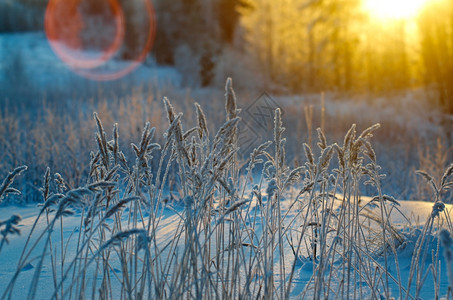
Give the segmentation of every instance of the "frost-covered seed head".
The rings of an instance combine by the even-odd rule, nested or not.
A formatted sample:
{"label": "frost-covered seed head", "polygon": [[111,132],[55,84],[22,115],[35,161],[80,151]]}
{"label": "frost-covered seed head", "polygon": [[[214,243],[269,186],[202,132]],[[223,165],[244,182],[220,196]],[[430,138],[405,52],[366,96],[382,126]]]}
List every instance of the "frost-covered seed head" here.
{"label": "frost-covered seed head", "polygon": [[439,201],[433,205],[433,209],[431,214],[432,218],[439,216],[439,213],[443,212],[445,208],[445,204],[443,202]]}
{"label": "frost-covered seed head", "polygon": [[271,179],[266,190],[266,192],[268,195],[268,199],[272,197],[276,191],[278,187],[277,186],[276,180],[274,178],[272,179]]}
{"label": "frost-covered seed head", "polygon": [[233,119],[238,116],[237,102],[235,93],[233,89],[232,83],[232,79],[228,77],[226,82],[225,89],[225,100],[226,98],[225,107],[227,115],[227,120],[229,120]]}

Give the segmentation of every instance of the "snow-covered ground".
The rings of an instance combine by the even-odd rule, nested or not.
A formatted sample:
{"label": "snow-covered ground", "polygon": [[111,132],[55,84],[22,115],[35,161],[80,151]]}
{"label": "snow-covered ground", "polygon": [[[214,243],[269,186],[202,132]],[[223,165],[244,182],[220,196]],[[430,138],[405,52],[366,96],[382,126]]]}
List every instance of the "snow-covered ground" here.
{"label": "snow-covered ground", "polygon": [[[422,228],[432,211],[433,204],[419,201],[401,201],[399,208],[403,215],[395,209],[391,214],[392,225],[401,233],[406,235],[407,239],[403,247],[398,250],[400,275],[405,287],[409,274],[414,246]],[[15,235],[9,237],[9,244],[2,248],[0,258],[0,293],[3,293],[6,287],[16,271],[17,263],[29,232],[40,209],[35,204],[24,207],[0,207],[0,220],[6,220],[13,214],[18,214],[23,218],[18,227],[21,231],[21,236]],[[52,236],[52,243],[57,246],[61,241],[61,236],[67,247],[66,260],[71,260],[77,241],[76,237],[79,231],[81,212],[64,218],[63,234],[61,235],[59,225]],[[167,208],[164,208],[158,231],[158,244],[163,244],[173,238],[181,217],[177,212],[182,213],[184,209],[180,204],[170,203]],[[41,250],[38,246],[30,263],[25,267],[18,277],[12,299],[25,299],[34,273],[35,263],[41,255]],[[313,264],[308,260],[297,263],[292,294],[296,299],[313,275]],[[49,299],[52,288],[45,288],[53,286],[51,265],[47,260],[43,267],[35,299]],[[443,254],[440,259],[442,273],[439,284],[441,296],[445,296],[448,286],[448,281]],[[433,277],[429,275],[420,295],[422,299],[434,299]],[[32,240],[47,226],[46,218],[42,218],[38,225]],[[288,267],[292,262],[294,258],[288,245],[286,243],[285,252]],[[397,274],[395,264],[389,264],[389,272],[396,278]],[[120,272],[120,266],[115,263],[115,257],[111,263],[114,272]],[[398,295],[398,285],[390,282],[392,292]],[[429,248],[435,250],[437,246],[436,239]],[[254,205],[250,204],[250,208],[245,206],[244,210],[253,211]],[[446,204],[446,208],[451,214],[452,206]],[[383,257],[377,257],[377,262],[383,263]],[[371,200],[364,197],[364,201]],[[127,217],[123,222],[127,224]],[[428,257],[428,263],[432,263]],[[145,212],[144,218],[148,217]],[[118,298],[121,295],[115,294]],[[283,209],[288,208],[283,205]],[[307,299],[311,297],[306,295]]]}

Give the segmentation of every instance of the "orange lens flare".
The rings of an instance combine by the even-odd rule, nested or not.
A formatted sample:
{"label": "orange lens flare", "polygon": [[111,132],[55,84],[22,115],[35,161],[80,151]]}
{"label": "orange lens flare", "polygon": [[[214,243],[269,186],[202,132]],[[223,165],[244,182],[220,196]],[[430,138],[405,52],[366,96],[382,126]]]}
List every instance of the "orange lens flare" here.
{"label": "orange lens flare", "polygon": [[[155,35],[155,16],[153,6],[149,0],[140,0],[135,3],[140,8],[134,10],[130,14],[125,14],[120,1],[116,0],[50,0],[47,7],[45,18],[45,27],[46,35],[51,47],[58,57],[64,62],[76,73],[89,79],[102,81],[119,79],[132,71],[141,64],[152,47]],[[132,45],[129,39],[124,38],[133,30],[136,38]],[[113,61],[120,60],[125,53],[128,53],[128,61],[119,63]],[[134,24],[131,20],[139,18],[140,24]]]}

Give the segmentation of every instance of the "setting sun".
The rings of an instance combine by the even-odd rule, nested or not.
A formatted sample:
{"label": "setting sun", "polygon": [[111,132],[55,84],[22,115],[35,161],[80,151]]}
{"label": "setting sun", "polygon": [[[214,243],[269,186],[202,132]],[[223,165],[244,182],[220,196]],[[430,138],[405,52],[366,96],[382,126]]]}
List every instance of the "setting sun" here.
{"label": "setting sun", "polygon": [[365,7],[367,11],[369,11],[372,16],[380,18],[389,19],[405,19],[410,18],[414,16],[420,11],[427,0],[365,0]]}

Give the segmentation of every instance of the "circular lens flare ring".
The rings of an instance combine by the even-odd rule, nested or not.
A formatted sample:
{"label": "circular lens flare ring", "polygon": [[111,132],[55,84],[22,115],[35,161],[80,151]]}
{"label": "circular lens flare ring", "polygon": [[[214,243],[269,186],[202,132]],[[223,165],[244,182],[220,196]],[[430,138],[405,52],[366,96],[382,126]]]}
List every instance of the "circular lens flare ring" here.
{"label": "circular lens flare ring", "polygon": [[[72,68],[89,69],[95,68],[103,64],[115,55],[116,51],[119,49],[123,42],[124,36],[124,17],[123,12],[119,4],[116,0],[108,0],[111,9],[115,19],[115,35],[112,43],[96,57],[90,58],[85,55],[81,49],[74,49],[64,44],[72,41],[73,45],[77,32],[72,32],[84,26],[81,24],[80,16],[76,9],[78,4],[80,4],[80,0],[50,0],[46,11],[45,20],[45,28],[47,37],[52,48],[61,59]],[[61,23],[61,14],[65,17],[69,17],[64,14],[73,15],[71,19],[72,23],[77,25],[64,28]],[[69,33],[69,36],[65,36],[65,33]],[[69,20],[63,20],[63,26],[64,22]]]}
{"label": "circular lens flare ring", "polygon": [[[107,49],[102,49],[101,54],[94,55],[87,55],[77,42],[77,37],[78,31],[84,27],[78,11],[78,8],[82,0],[50,0],[47,7],[45,17],[45,27],[46,35],[51,47],[58,57],[76,73],[89,79],[100,81],[116,80],[130,73],[142,63],[153,46],[156,30],[156,24],[154,8],[150,0],[142,0],[145,5],[145,9],[141,13],[146,13],[149,21],[149,26],[144,45],[131,61],[113,71],[103,71],[102,67],[112,60],[124,43],[124,38],[127,29],[125,25],[125,16],[122,8],[118,0],[108,0],[110,10],[114,17],[115,29],[115,36]],[[66,12],[67,16],[64,15],[60,12]],[[65,16],[69,20],[62,20]],[[61,25],[70,25],[66,28]],[[96,28],[88,28],[92,30],[96,30]],[[65,4],[66,8],[60,6]]]}

